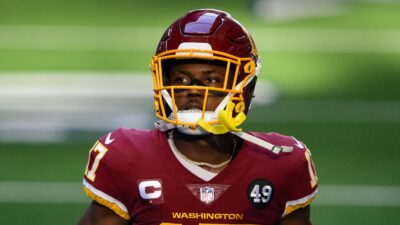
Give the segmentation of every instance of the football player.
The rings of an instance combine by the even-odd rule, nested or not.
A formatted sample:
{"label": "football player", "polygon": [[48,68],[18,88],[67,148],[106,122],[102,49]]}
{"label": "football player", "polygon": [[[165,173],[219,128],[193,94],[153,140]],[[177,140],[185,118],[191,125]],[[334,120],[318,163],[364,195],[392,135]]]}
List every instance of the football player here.
{"label": "football player", "polygon": [[260,68],[260,63],[255,44],[246,29],[226,12],[210,9],[192,10],[171,24],[163,35],[158,45],[155,56],[151,60],[151,68],[154,85],[154,103],[156,115],[159,119],[154,130],[118,129],[100,138],[91,149],[83,181],[84,191],[93,200],[78,224],[84,225],[91,224],[152,224],[156,225],[183,224],[259,224],[280,225],[310,224],[310,204],[317,192],[317,177],[310,153],[306,146],[295,138],[274,133],[244,132],[239,128],[245,119],[250,106]]}

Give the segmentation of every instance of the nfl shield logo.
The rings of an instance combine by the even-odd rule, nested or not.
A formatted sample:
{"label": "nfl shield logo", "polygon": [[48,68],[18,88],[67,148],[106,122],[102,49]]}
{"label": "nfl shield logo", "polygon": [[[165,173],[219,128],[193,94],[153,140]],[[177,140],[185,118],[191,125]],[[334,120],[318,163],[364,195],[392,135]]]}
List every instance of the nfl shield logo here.
{"label": "nfl shield logo", "polygon": [[200,199],[201,201],[206,203],[207,204],[208,204],[214,201],[214,188],[212,187],[200,187]]}

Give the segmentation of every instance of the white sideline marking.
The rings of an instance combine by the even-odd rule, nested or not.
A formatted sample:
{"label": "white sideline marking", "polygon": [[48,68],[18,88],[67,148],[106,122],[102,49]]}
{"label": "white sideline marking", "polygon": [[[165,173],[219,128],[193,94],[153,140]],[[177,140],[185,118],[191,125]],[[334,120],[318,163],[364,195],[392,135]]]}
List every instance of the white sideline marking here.
{"label": "white sideline marking", "polygon": [[[87,203],[90,201],[83,191],[82,184],[77,182],[21,182],[17,181],[13,182],[4,181],[0,181],[0,203]],[[313,204],[317,205],[336,206],[359,206],[382,207],[400,207],[400,186],[386,186],[364,185],[320,185],[318,194]]]}
{"label": "white sideline marking", "polygon": [[30,182],[18,181],[12,182],[4,181],[0,181],[0,203],[85,203],[89,201],[84,193],[82,184],[75,182]]}
{"label": "white sideline marking", "polygon": [[[153,51],[155,46],[166,27],[141,27],[79,26],[30,25],[0,25],[0,49],[20,49],[43,50],[95,50],[118,51]],[[277,28],[249,27],[248,29],[252,35],[256,40],[257,46],[259,51],[275,52],[311,52],[334,53],[338,52],[347,53],[400,53],[400,31],[393,29],[375,29],[353,28],[346,29],[328,28],[324,29],[318,28]],[[257,42],[257,39],[262,40]]]}
{"label": "white sideline marking", "polygon": [[388,186],[366,185],[321,185],[319,188],[319,192],[315,200],[315,204],[321,205],[325,205],[358,206],[365,206],[388,207],[400,207],[400,186]]}
{"label": "white sideline marking", "polygon": [[338,123],[363,123],[367,124],[380,123],[400,123],[400,101],[396,100],[306,100],[299,99],[295,100],[278,102],[273,106],[276,109],[260,113],[254,113],[248,118],[252,121],[259,122],[271,122],[284,123],[288,122],[309,123],[321,122]]}
{"label": "white sideline marking", "polygon": [[43,97],[66,97],[70,98],[93,97],[99,98],[110,97],[146,97],[151,98],[153,91],[152,76],[150,72],[146,73],[134,72],[130,73],[126,72],[103,72],[99,71],[83,72],[45,72],[0,72],[0,98],[5,97],[13,98],[18,97],[40,98]]}

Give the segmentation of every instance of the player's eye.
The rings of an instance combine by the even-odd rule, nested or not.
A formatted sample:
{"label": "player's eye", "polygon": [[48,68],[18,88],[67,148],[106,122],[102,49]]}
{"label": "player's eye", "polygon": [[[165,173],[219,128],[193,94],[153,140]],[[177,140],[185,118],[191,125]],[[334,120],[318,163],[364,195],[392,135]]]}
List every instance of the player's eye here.
{"label": "player's eye", "polygon": [[211,76],[213,77],[207,77],[204,81],[204,82],[207,86],[211,86],[218,87],[223,85],[223,79],[220,79],[222,78]]}
{"label": "player's eye", "polygon": [[211,78],[207,78],[206,81],[208,83],[217,83],[218,81],[219,80],[213,77],[209,77]]}
{"label": "player's eye", "polygon": [[174,76],[172,80],[172,85],[189,85],[190,83],[190,79],[188,77],[182,76]]}

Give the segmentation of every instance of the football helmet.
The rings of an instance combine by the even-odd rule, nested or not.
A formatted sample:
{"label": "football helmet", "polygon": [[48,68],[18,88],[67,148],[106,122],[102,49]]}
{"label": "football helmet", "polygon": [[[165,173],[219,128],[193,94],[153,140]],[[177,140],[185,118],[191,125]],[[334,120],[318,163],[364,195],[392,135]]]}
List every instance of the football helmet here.
{"label": "football helmet", "polygon": [[[182,132],[193,135],[201,135],[210,133],[221,134],[231,131],[241,131],[238,127],[246,118],[246,114],[250,106],[250,102],[246,102],[245,96],[246,92],[255,90],[246,87],[252,80],[255,84],[255,78],[258,74],[260,67],[259,59],[253,39],[244,27],[227,13],[223,11],[211,9],[192,10],[171,24],[164,33],[157,47],[155,56],[152,57],[150,66],[154,85],[154,104],[156,116],[161,120],[155,125],[164,131],[176,127]],[[218,63],[226,68],[223,85],[217,87],[204,85],[200,82],[194,82],[182,85],[177,85],[170,83],[169,70],[174,64],[190,60],[200,61],[206,63]],[[179,91],[196,90],[202,93],[203,103],[202,109],[194,110],[179,109],[175,103],[175,97]],[[214,110],[207,109],[207,103],[212,95],[225,96]]]}

